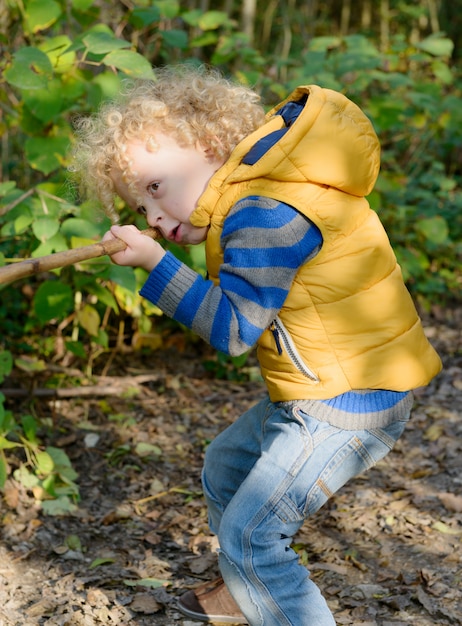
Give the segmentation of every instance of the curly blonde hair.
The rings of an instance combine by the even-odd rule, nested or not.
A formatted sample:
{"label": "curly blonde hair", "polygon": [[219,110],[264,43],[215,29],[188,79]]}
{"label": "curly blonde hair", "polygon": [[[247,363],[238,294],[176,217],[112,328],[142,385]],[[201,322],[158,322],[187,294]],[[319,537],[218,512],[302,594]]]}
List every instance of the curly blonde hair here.
{"label": "curly blonde hair", "polygon": [[110,174],[114,167],[120,170],[127,181],[134,180],[130,176],[128,160],[126,156],[127,144],[130,140],[143,138],[150,149],[155,149],[155,132],[161,132],[172,137],[183,147],[190,147],[198,142],[209,150],[214,157],[226,159],[241,140],[264,123],[265,113],[259,97],[252,89],[228,81],[217,70],[188,66],[176,66],[156,70],[156,79],[126,82],[124,89],[116,99],[104,103],[95,115],[78,119],[75,124],[76,142],[73,151],[73,164],[70,169],[77,177],[82,195],[98,201],[113,221],[118,221],[114,202],[116,195]]}

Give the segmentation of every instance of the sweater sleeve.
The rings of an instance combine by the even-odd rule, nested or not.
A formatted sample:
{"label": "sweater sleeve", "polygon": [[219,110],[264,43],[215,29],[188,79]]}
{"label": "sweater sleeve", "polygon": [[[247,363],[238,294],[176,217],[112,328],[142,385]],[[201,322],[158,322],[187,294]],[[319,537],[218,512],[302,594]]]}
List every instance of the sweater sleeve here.
{"label": "sweater sleeve", "polygon": [[181,262],[169,251],[149,276],[140,293],[157,306],[167,315],[190,328],[219,351],[232,355],[239,355],[253,347],[261,335],[281,309],[293,280],[300,266],[315,256],[322,244],[322,237],[318,228],[292,207],[268,198],[260,197],[248,197],[236,204],[225,220],[221,241],[224,253],[224,260],[219,272],[219,284],[215,285],[211,280],[206,279]]}

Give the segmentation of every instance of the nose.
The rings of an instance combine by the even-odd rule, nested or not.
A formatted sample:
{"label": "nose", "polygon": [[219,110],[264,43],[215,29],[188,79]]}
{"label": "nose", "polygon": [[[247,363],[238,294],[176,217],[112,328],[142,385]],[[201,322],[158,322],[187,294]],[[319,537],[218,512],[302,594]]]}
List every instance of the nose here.
{"label": "nose", "polygon": [[150,206],[145,208],[146,214],[145,212],[146,220],[147,224],[152,227],[156,227],[160,225],[163,217],[162,211],[156,207]]}

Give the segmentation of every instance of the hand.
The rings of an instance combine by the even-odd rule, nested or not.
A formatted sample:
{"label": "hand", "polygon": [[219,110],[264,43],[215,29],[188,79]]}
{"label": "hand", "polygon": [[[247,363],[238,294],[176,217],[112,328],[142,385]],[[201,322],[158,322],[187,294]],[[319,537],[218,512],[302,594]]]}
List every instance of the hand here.
{"label": "hand", "polygon": [[128,245],[125,249],[111,255],[111,259],[115,264],[124,266],[141,267],[150,273],[166,253],[158,242],[145,235],[134,225],[129,225],[121,226],[115,225],[103,236],[103,241],[107,241],[118,237]]}

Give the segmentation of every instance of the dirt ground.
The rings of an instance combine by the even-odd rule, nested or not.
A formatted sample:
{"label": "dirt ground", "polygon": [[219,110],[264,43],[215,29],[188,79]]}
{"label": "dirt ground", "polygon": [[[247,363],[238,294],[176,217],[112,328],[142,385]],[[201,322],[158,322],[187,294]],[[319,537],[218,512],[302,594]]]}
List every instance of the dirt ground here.
{"label": "dirt ground", "polygon": [[[133,354],[116,355],[107,373],[86,379],[82,372],[66,370],[60,397],[50,398],[37,392],[46,386],[47,371],[34,381],[34,398],[10,398],[11,408],[53,421],[44,443],[65,449],[78,473],[81,499],[75,512],[62,516],[43,515],[29,491],[10,480],[0,504],[0,626],[149,626],[194,626],[176,610],[175,598],[183,590],[217,575],[215,541],[208,531],[205,504],[201,493],[200,472],[206,443],[265,393],[261,383],[217,380],[205,369],[201,345],[186,348],[172,347],[141,356]],[[295,549],[325,595],[338,624],[372,626],[420,626],[462,624],[462,360],[461,311],[453,312],[447,320],[427,322],[426,331],[444,359],[445,370],[428,388],[418,393],[412,421],[394,451],[374,469],[346,485],[318,514],[307,522],[296,538]],[[13,376],[3,388],[32,388],[30,379]]]}

